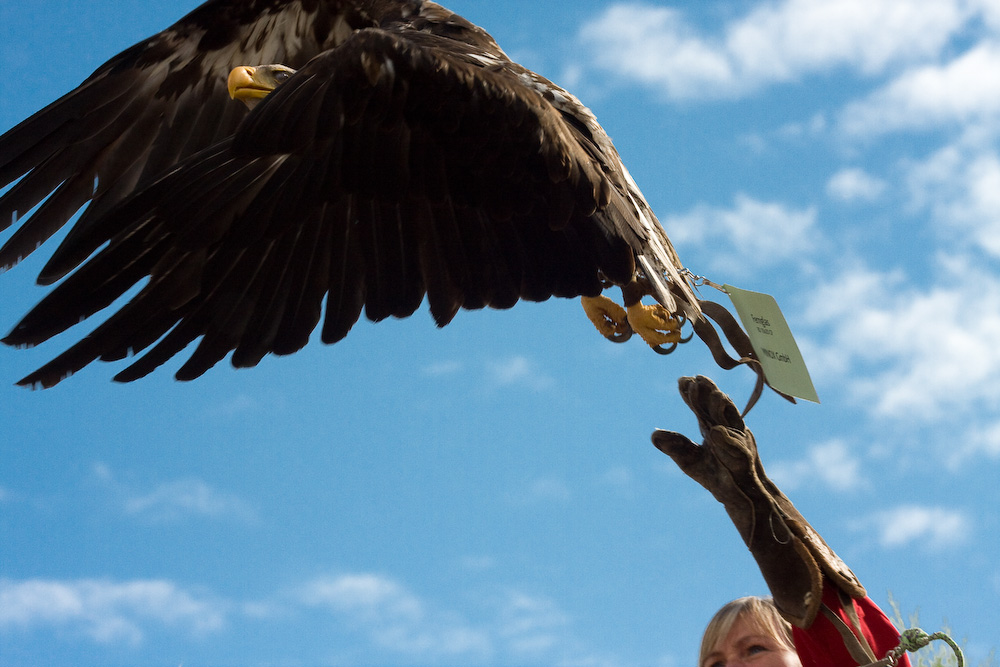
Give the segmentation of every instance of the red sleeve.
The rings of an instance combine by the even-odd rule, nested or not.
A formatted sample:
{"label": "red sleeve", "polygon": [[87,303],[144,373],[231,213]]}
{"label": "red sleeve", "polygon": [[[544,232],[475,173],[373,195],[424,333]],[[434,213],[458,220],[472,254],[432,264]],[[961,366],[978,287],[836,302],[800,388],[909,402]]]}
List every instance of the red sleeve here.
{"label": "red sleeve", "polygon": [[[793,639],[803,667],[853,667],[858,664],[850,655],[839,632],[830,619],[820,613],[808,631],[793,627]],[[863,634],[875,652],[876,660],[880,660],[891,650],[898,646],[900,637],[899,632],[887,617],[868,597],[853,602]],[[843,608],[836,587],[824,580],[823,602],[851,627],[851,622]],[[909,667],[908,658],[904,655],[899,663],[899,667]]]}

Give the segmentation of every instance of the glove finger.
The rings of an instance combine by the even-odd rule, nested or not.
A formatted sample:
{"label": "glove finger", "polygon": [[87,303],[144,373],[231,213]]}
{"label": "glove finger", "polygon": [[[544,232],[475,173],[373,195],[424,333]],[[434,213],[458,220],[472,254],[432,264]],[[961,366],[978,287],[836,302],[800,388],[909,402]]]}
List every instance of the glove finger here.
{"label": "glove finger", "polygon": [[697,445],[685,436],[679,433],[657,429],[650,437],[653,443],[659,450],[673,459],[681,469],[685,470],[701,462],[704,456],[704,452],[701,446]]}
{"label": "glove finger", "polygon": [[712,380],[704,376],[683,377],[678,380],[679,390],[683,400],[695,414],[704,437],[713,426],[720,425],[741,430],[745,429],[745,425],[740,415],[740,411],[728,396],[718,388]]}

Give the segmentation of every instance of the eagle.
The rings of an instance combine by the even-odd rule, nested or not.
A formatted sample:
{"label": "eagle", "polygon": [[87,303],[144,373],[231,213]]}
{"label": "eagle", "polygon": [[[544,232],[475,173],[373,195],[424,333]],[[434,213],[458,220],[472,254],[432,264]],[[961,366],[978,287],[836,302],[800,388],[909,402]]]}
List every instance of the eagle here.
{"label": "eagle", "polygon": [[[192,380],[228,356],[235,367],[255,366],[266,354],[287,355],[302,348],[318,326],[325,344],[341,340],[363,314],[372,321],[410,316],[425,300],[436,324],[443,327],[462,309],[511,308],[517,301],[579,296],[592,322],[611,340],[622,341],[635,331],[660,353],[682,343],[681,326],[688,321],[724,368],[754,357],[747,340],[727,312],[697,298],[693,280],[594,114],[569,92],[512,61],[486,31],[430,0],[209,0],[169,27],[113,57],[76,88],[0,136],[0,189],[0,232],[13,228],[0,249],[0,266],[7,270],[73,221],[37,278],[53,288],[2,340],[10,346],[36,346],[128,296],[99,326],[18,384],[48,388],[94,361],[130,360],[114,379],[128,382],[144,376],[198,341],[175,377]],[[705,313],[719,324],[740,358],[728,357]],[[624,308],[601,293],[614,285],[621,288]]]}

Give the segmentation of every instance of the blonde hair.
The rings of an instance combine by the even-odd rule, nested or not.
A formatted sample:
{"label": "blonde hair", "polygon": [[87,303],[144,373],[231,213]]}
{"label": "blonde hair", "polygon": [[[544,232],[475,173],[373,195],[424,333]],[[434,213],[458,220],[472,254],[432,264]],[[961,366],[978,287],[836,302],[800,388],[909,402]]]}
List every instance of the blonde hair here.
{"label": "blonde hair", "polygon": [[703,667],[706,659],[726,638],[737,619],[744,618],[754,630],[771,637],[790,650],[795,651],[792,635],[791,625],[781,616],[770,597],[749,596],[733,600],[719,609],[708,624],[704,633],[699,654],[698,667]]}

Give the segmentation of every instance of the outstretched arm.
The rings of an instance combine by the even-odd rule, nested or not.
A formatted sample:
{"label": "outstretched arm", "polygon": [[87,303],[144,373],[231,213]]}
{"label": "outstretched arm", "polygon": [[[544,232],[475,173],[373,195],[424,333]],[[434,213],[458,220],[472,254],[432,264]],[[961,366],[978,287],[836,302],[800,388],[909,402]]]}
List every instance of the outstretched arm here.
{"label": "outstretched arm", "polygon": [[680,393],[697,418],[704,442],[699,446],[680,433],[658,430],[651,436],[655,446],[674,460],[683,472],[705,487],[724,507],[759,566],[779,611],[793,624],[796,647],[804,665],[842,666],[874,662],[899,644],[899,632],[867,596],[859,580],[766,475],[753,437],[732,401],[710,379],[702,376],[679,379]]}

